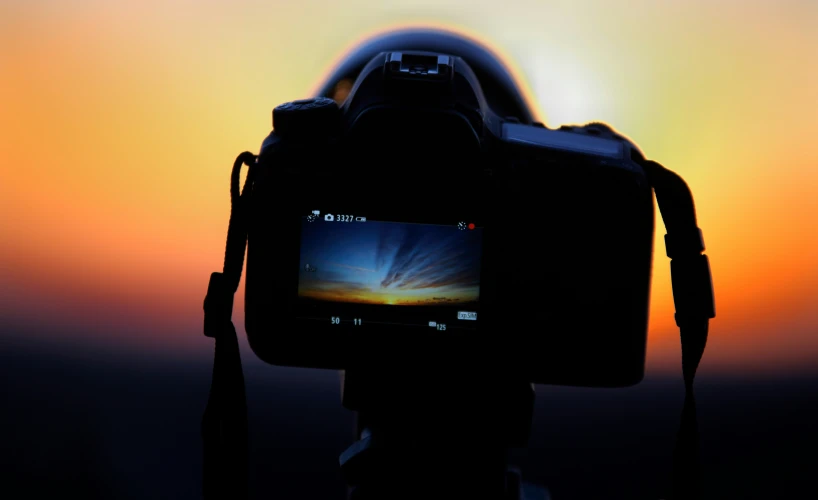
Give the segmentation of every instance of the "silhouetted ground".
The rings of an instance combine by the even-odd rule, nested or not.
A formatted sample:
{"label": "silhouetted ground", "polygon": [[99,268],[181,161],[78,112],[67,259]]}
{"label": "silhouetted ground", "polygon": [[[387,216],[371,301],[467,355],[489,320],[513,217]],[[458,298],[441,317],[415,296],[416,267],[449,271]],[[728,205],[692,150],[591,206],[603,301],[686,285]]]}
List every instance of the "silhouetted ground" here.
{"label": "silhouetted ground", "polygon": [[[199,425],[209,386],[211,359],[189,360],[93,352],[80,355],[51,347],[7,341],[0,344],[0,498],[77,498],[200,499],[201,467]],[[538,387],[536,422],[529,449],[516,453],[526,479],[548,484],[555,499],[659,499],[666,492],[673,441],[682,401],[681,381],[649,379],[633,389],[607,390]],[[703,379],[697,385],[708,498],[796,498],[814,491],[813,474],[818,468],[818,378],[765,381]],[[252,497],[270,499],[343,499],[343,484],[337,468],[337,456],[352,440],[353,415],[340,407],[338,373],[274,368],[245,358],[252,445]]]}

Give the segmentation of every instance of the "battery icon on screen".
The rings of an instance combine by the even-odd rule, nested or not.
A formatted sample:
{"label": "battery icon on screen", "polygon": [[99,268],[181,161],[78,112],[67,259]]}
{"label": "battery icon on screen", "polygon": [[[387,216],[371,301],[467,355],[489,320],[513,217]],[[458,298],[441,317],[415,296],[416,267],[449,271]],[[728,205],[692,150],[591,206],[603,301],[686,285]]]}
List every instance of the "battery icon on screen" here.
{"label": "battery icon on screen", "polygon": [[366,221],[366,217],[356,217],[355,220],[358,221],[364,222]]}

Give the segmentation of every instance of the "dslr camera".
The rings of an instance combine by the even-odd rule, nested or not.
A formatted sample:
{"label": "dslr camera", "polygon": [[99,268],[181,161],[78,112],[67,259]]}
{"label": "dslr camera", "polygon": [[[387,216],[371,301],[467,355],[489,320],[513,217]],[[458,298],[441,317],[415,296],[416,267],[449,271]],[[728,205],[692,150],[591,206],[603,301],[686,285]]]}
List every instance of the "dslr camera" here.
{"label": "dslr camera", "polygon": [[431,366],[454,366],[465,378],[485,370],[513,371],[534,383],[604,387],[628,386],[641,381],[644,371],[654,231],[653,194],[636,147],[601,124],[553,129],[505,115],[490,107],[475,71],[459,56],[423,51],[385,51],[366,63],[342,103],[322,97],[284,103],[273,110],[273,130],[264,140],[254,169],[248,233],[245,315],[248,342],[257,356],[274,365],[335,369],[381,366],[408,370]]}

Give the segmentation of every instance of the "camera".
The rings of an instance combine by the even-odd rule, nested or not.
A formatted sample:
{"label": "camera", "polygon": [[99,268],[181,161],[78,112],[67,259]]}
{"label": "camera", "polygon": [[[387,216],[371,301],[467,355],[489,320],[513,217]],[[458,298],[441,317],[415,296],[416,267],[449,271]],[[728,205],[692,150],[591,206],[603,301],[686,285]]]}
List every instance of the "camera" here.
{"label": "camera", "polygon": [[452,55],[420,51],[389,51],[378,54],[363,67],[342,105],[324,96],[281,104],[273,110],[273,130],[263,142],[253,173],[247,245],[245,324],[249,344],[259,358],[275,365],[333,369],[381,366],[407,370],[430,366],[450,366],[467,379],[471,374],[488,371],[515,372],[536,383],[616,388],[640,382],[644,373],[654,229],[653,194],[635,146],[602,124],[553,129],[515,117],[500,116],[487,102],[477,75],[464,59]]}

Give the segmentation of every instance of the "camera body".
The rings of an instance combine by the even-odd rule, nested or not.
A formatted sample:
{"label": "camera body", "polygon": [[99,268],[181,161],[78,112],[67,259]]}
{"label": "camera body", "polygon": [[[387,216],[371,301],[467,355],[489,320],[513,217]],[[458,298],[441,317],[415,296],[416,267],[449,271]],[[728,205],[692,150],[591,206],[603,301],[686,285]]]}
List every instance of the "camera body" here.
{"label": "camera body", "polygon": [[355,368],[405,370],[445,367],[468,379],[472,373],[516,373],[535,383],[615,388],[635,384],[643,378],[647,334],[654,223],[653,193],[634,146],[601,124],[553,129],[496,115],[489,107],[474,72],[462,58],[444,54],[408,51],[380,53],[363,68],[342,107],[326,97],[286,103],[273,110],[274,129],[264,141],[255,167],[248,234],[245,317],[249,345],[262,360],[278,365],[333,369]]}

